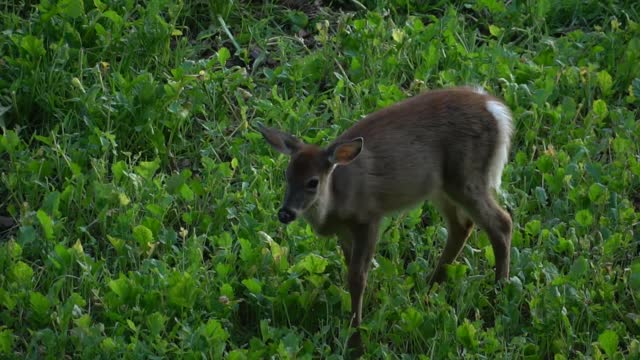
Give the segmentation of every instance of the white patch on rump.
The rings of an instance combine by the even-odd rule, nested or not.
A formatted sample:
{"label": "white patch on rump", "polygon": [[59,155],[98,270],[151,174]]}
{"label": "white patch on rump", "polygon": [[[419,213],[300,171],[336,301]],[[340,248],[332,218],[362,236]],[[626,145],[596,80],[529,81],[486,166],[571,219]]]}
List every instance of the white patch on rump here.
{"label": "white patch on rump", "polygon": [[486,108],[492,115],[496,121],[498,129],[498,133],[496,147],[493,159],[491,161],[489,171],[489,186],[497,191],[500,191],[502,173],[505,165],[508,159],[508,154],[511,138],[513,132],[512,115],[508,107],[500,102],[493,100],[486,101]]}

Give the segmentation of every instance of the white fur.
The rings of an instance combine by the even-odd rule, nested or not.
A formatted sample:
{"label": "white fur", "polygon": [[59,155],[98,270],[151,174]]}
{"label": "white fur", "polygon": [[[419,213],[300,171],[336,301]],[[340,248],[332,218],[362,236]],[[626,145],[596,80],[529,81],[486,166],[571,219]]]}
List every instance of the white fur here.
{"label": "white fur", "polygon": [[486,102],[486,109],[492,114],[496,121],[498,126],[498,137],[496,147],[496,151],[490,165],[489,174],[490,187],[498,191],[500,190],[502,173],[505,165],[508,159],[508,153],[513,130],[512,115],[507,106],[495,100],[490,100]]}
{"label": "white fur", "polygon": [[332,178],[332,174],[337,164],[334,164],[331,168],[327,176],[326,181],[323,182],[318,190],[317,198],[315,202],[308,211],[312,213],[313,222],[320,226],[325,224],[326,217],[328,212],[331,206],[332,202],[331,186]]}
{"label": "white fur", "polygon": [[488,94],[484,88],[480,86],[473,86],[472,89],[475,93],[483,95],[487,95]]}

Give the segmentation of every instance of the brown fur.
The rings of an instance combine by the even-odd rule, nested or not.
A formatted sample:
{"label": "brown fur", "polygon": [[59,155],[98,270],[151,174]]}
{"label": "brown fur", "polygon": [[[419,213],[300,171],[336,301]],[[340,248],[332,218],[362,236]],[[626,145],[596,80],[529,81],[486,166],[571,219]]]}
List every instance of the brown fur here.
{"label": "brown fur", "polygon": [[[313,202],[301,213],[319,235],[338,235],[348,266],[347,280],[352,299],[352,324],[355,328],[361,324],[363,294],[370,262],[374,254],[381,219],[389,214],[415,206],[428,199],[437,207],[447,223],[448,237],[444,251],[429,281],[438,282],[446,279],[446,265],[454,261],[461,250],[475,222],[489,234],[496,258],[496,282],[509,276],[509,252],[511,240],[511,218],[495,201],[492,193],[489,168],[500,146],[508,146],[498,142],[500,129],[497,120],[487,106],[488,101],[502,102],[495,97],[467,88],[451,88],[423,93],[368,115],[347,130],[325,149],[313,145],[299,144],[291,149],[293,153],[287,175],[288,186],[283,209]],[[307,180],[315,175],[328,190],[318,187],[315,203],[310,192],[303,189]],[[360,336],[358,332],[350,341],[351,347],[361,350]],[[265,138],[272,137],[272,129],[262,129]],[[343,165],[335,165],[330,159],[346,159]],[[305,199],[302,194],[295,200],[295,192],[306,191]],[[350,158],[354,149],[360,151],[354,158]]]}

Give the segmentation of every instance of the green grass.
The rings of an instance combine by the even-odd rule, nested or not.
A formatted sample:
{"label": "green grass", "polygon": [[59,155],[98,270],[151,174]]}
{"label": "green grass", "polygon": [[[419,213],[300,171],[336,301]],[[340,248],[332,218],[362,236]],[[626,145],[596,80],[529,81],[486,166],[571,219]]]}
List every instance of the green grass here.
{"label": "green grass", "polygon": [[332,5],[306,13],[266,1],[203,1],[152,0],[143,5],[130,0],[0,1],[0,216],[14,218],[16,225],[0,231],[0,358],[313,358],[340,359],[348,337],[349,298],[344,285],[345,266],[335,239],[318,239],[302,220],[283,228],[275,217],[283,193],[286,158],[271,151],[254,128],[258,121],[293,132],[309,142],[324,144],[366,114],[426,89],[465,84],[481,85],[507,102],[515,114],[516,131],[510,161],[504,173],[502,202],[512,211],[514,221],[511,280],[500,293],[494,289],[491,248],[484,232],[475,232],[450,273],[451,281],[427,294],[425,281],[444,245],[447,230],[430,204],[387,220],[365,296],[364,341],[370,358],[419,359],[640,359],[640,54],[640,5],[630,0],[510,1],[485,0],[416,2],[401,0],[334,1]]}

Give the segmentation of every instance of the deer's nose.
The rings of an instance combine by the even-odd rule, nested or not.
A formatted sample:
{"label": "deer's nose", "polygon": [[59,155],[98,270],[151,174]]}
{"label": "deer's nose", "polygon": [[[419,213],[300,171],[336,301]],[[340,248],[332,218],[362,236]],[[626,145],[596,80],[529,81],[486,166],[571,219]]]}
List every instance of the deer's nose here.
{"label": "deer's nose", "polygon": [[278,219],[281,223],[286,224],[287,224],[293,221],[296,217],[295,213],[291,210],[286,208],[281,208],[278,212]]}

